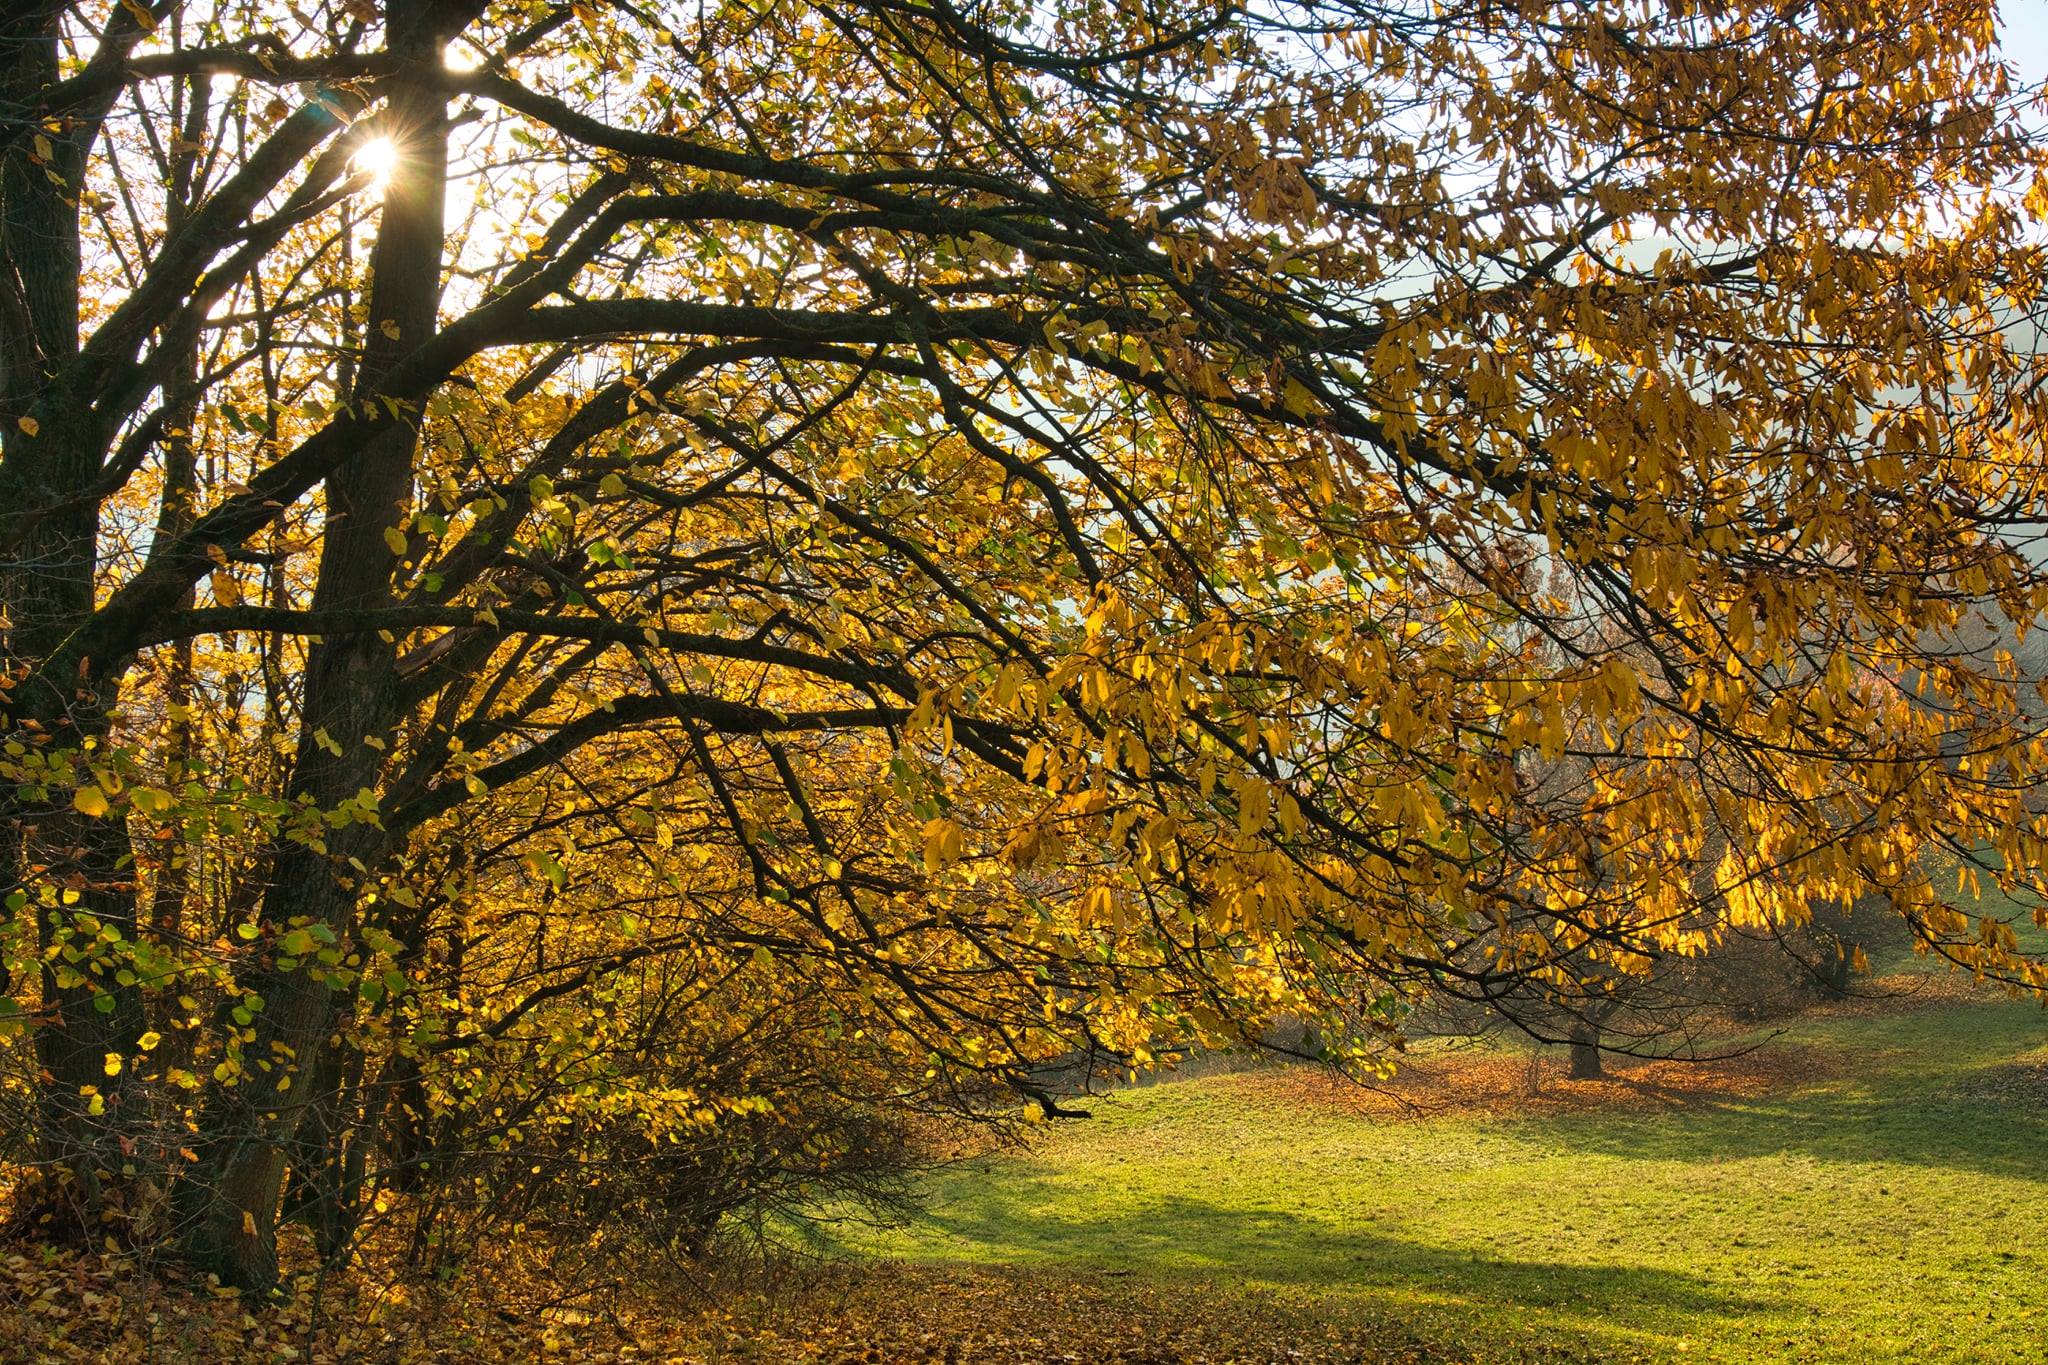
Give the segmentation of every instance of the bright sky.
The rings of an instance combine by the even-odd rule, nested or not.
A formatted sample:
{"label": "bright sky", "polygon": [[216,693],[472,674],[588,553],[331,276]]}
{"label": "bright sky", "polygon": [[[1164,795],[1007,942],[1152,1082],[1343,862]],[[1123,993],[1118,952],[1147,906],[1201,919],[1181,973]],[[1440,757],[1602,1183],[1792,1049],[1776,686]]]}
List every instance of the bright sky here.
{"label": "bright sky", "polygon": [[2013,62],[2021,78],[2030,82],[2048,81],[2048,0],[2002,0],[2000,7],[2003,24],[2002,40],[2008,58]]}

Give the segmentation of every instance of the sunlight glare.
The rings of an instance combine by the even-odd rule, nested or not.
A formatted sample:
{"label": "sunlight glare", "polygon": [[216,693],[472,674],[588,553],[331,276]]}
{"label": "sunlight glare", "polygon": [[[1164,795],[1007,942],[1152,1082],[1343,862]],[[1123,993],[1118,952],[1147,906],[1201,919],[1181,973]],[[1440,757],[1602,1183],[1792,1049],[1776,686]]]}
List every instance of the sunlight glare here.
{"label": "sunlight glare", "polygon": [[400,159],[397,145],[388,137],[380,136],[366,140],[355,152],[354,161],[357,168],[372,175],[380,183],[386,181],[397,167]]}

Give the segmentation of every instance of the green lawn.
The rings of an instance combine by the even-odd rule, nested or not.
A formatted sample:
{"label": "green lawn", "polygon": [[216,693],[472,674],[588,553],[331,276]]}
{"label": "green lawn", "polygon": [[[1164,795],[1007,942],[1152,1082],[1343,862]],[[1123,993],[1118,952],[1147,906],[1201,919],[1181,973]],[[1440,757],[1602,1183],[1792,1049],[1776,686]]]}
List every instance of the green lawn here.
{"label": "green lawn", "polygon": [[848,1234],[848,1249],[910,1261],[1045,1269],[1083,1282],[1130,1273],[1174,1294],[1276,1300],[1321,1318],[1379,1323],[1448,1358],[2048,1362],[2048,1015],[2034,1005],[1954,996],[1806,1016],[1788,1036],[1819,1064],[1758,1095],[1580,1110],[1411,1119],[1280,1099],[1286,1090],[1241,1074],[1166,1082],[1099,1102],[1094,1121],[1058,1126],[1028,1151],[956,1165],[931,1181],[928,1213],[904,1229]]}

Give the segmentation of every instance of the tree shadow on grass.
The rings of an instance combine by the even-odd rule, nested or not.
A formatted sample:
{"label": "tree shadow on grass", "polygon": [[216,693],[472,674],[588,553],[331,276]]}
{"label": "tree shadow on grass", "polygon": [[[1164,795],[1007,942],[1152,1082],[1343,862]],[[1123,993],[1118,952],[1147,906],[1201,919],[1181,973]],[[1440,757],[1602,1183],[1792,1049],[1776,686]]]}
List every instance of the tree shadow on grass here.
{"label": "tree shadow on grass", "polygon": [[1191,1196],[1162,1196],[1111,1211],[1091,1210],[1075,1200],[1071,1187],[1024,1173],[1007,1173],[999,1187],[977,1189],[970,1199],[931,1209],[917,1220],[919,1228],[951,1243],[928,1242],[926,1251],[970,1260],[1059,1269],[1063,1274],[1138,1271],[1149,1276],[1183,1278],[1200,1285],[1299,1289],[1344,1295],[1365,1309],[1405,1316],[1418,1309],[1433,1317],[1499,1330],[1505,1311],[1521,1309],[1546,1332],[1568,1334],[1588,1347],[1616,1340],[1612,1323],[1625,1322],[1638,1331],[1682,1333],[1700,1318],[1769,1315],[1774,1306],[1735,1294],[1701,1277],[1650,1267],[1560,1263],[1502,1258],[1405,1239],[1380,1229],[1326,1222],[1283,1211],[1224,1206]]}
{"label": "tree shadow on grass", "polygon": [[1649,1161],[1703,1162],[1789,1155],[1842,1164],[1886,1163],[1930,1167],[2035,1182],[2048,1181],[2039,1153],[2048,1135],[2048,1116],[2030,1106],[1961,1085],[1889,1090],[1880,1083],[1855,1084],[1733,1101],[1698,1099],[1654,1112],[1590,1111],[1507,1122],[1508,1129],[1536,1133],[1574,1150]]}
{"label": "tree shadow on grass", "polygon": [[1801,1023],[1788,1056],[1814,1063],[1760,1094],[1705,1094],[1617,1068],[1610,1083],[1634,1091],[1640,1103],[1503,1117],[1498,1130],[1597,1154],[1654,1161],[1707,1162],[1792,1154],[1827,1163],[1909,1165],[2038,1182],[2048,1181],[2039,1153],[2048,1137],[2048,1114],[2015,1058],[2048,1044],[2048,1023],[2039,1007],[2007,1000],[1939,995],[1913,1010],[1892,1001],[1879,1013],[1817,1017]]}
{"label": "tree shadow on grass", "polygon": [[[1389,1181],[1446,1181],[1441,1194],[1459,1206],[1445,1231],[1468,1242],[1451,1247],[1401,1235],[1433,1226],[1414,1198],[1399,1199],[1401,1224],[1344,1221],[1337,1207],[1358,1203],[1359,1168],[1332,1164],[1330,1213],[1244,1203],[1260,1167],[1233,1175],[1222,1150],[1206,1154],[1216,1182],[1118,1189],[1085,1165],[1079,1181],[1058,1162],[1003,1161],[984,1179],[948,1179],[945,1199],[920,1218],[905,1250],[920,1259],[999,1264],[1077,1279],[1134,1272],[1202,1294],[1266,1288],[1402,1324],[1421,1342],[1485,1345],[1481,1357],[1518,1359],[1547,1341],[1574,1359],[1673,1349],[1677,1337],[1721,1325],[1758,1340],[1809,1338],[1816,1325],[1805,1291],[1778,1293],[1770,1276],[1710,1273],[1733,1262],[1716,1240],[1754,1231],[1793,1248],[1787,1267],[1811,1279],[1828,1222],[1865,1196],[1847,1170],[1860,1165],[1873,1188],[1894,1164],[2048,1185],[2039,1157],[2048,1123],[2031,1089],[2006,1075],[2040,1036],[2034,1018],[1972,1009],[1861,1024],[1824,1073],[1745,1097],[1654,1092],[1640,1105],[1409,1123],[1373,1115],[1314,1112],[1299,1165],[1275,1174],[1281,1188],[1320,1207],[1314,1162],[1352,1162],[1371,1151]],[[1486,1205],[1475,1198],[1537,1204],[1567,1230],[1578,1211],[1604,1240],[1584,1242],[1588,1257],[1627,1257],[1642,1219],[1664,1265],[1521,1259],[1469,1243],[1486,1239]],[[1174,1110],[1133,1114],[1113,1159],[1142,1161],[1155,1135],[1173,1158],[1166,1132],[1227,1135],[1229,1096],[1200,1093]],[[1569,1152],[1598,1156],[1599,1194],[1582,1208],[1560,1174]],[[1950,1187],[1934,1180],[1903,1206],[1903,1217],[1943,1219]],[[1801,1157],[1816,1169],[1756,1172],[1750,1158]],[[1481,1140],[1494,1144],[1467,1180],[1464,1159]],[[1503,1203],[1502,1237],[1513,1236],[1515,1210]],[[1254,1143],[1250,1161],[1283,1160]],[[1232,1121],[1260,1124],[1257,1106]],[[1759,1195],[1755,1180],[1781,1180]]]}

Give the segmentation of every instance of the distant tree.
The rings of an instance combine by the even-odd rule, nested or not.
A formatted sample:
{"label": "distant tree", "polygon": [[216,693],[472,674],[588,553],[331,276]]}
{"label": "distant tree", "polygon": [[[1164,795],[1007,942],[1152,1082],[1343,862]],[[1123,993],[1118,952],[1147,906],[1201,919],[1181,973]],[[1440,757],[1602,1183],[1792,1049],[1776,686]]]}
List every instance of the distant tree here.
{"label": "distant tree", "polygon": [[[364,1207],[614,1131],[624,1152],[744,1141],[781,1084],[768,1072],[691,1070],[698,1010],[804,1002],[789,1077],[836,1048],[877,1105],[1059,1106],[1038,1068],[1076,1054],[1122,1069],[1291,1014],[1344,1020],[1325,1040],[1353,1058],[1394,1035],[1418,998],[1559,998],[1840,896],[1882,891],[1929,950],[2035,990],[2048,971],[1926,877],[1922,849],[1987,846],[2015,884],[2048,864],[2033,788],[2048,756],[2015,672],[1995,657],[1932,648],[1969,611],[2031,623],[2048,602],[2028,541],[2048,519],[2043,362],[2016,334],[2041,305],[2043,158],[1996,48],[1990,0],[1607,8],[1300,0],[1269,4],[762,0],[693,7],[513,0],[29,0],[0,12],[0,594],[5,617],[5,965],[17,1146],[51,1226],[165,1239],[233,1285],[268,1286],[288,1206],[338,1252]],[[1519,777],[1530,754],[1580,765],[1574,800],[1533,800]],[[1736,851],[1696,880],[1710,826]]]}

